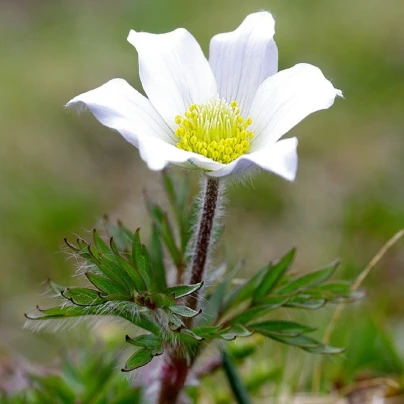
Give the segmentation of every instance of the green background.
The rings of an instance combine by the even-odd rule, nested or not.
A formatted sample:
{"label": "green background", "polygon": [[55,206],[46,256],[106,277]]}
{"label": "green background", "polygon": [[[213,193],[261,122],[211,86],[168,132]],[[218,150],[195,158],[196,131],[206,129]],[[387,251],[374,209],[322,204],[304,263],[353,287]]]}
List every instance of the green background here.
{"label": "green background", "polygon": [[[125,142],[121,136],[103,127],[89,114],[80,117],[63,107],[75,95],[96,87],[115,77],[122,77],[140,90],[136,50],[125,40],[130,29],[158,33],[184,27],[191,31],[207,54],[210,39],[214,34],[234,30],[247,14],[262,9],[271,11],[276,19],[276,40],[279,50],[280,70],[301,62],[316,64],[344,95],[330,110],[315,113],[289,133],[299,138],[299,168],[296,182],[292,184],[268,173],[262,173],[246,183],[232,183],[228,190],[225,242],[218,255],[226,254],[231,262],[247,258],[246,276],[268,260],[276,259],[292,245],[298,246],[297,271],[312,270],[338,257],[342,260],[339,276],[349,280],[357,276],[383,244],[404,225],[404,135],[404,5],[402,0],[219,0],[113,0],[62,1],[4,0],[0,2],[0,336],[0,368],[3,358],[25,357],[34,362],[51,360],[62,344],[69,347],[83,343],[75,330],[61,335],[32,334],[23,328],[23,313],[33,307],[44,289],[41,283],[49,277],[61,283],[70,279],[76,267],[61,250],[64,236],[85,235],[105,212],[132,227],[148,225],[143,200],[144,189],[157,200],[162,199],[158,174],[150,172],[139,158],[137,150]],[[364,373],[372,375],[402,375],[404,367],[404,340],[400,333],[404,325],[404,252],[402,243],[394,247],[364,283],[367,295],[364,301],[350,305],[331,342],[348,346],[346,358],[328,361],[330,379],[353,378]],[[305,314],[303,319],[325,326],[332,314],[332,308],[321,314]]]}

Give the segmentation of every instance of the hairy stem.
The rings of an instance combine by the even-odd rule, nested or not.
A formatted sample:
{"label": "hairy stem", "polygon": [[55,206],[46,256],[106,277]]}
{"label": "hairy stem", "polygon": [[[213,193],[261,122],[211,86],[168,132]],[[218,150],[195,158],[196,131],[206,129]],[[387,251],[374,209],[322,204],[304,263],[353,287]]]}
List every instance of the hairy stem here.
{"label": "hairy stem", "polygon": [[181,350],[177,349],[174,349],[168,353],[162,366],[160,376],[161,386],[158,398],[158,404],[174,404],[178,402],[178,399],[184,386],[188,373],[189,367],[186,358]]}
{"label": "hairy stem", "polygon": [[[219,182],[217,179],[209,178],[206,181],[206,189],[204,197],[200,221],[196,241],[196,245],[194,253],[194,258],[192,263],[190,284],[195,284],[201,282],[203,278],[211,244],[213,227],[218,205],[219,191]],[[197,296],[189,302],[191,308],[195,309],[198,301]]]}
{"label": "hairy stem", "polygon": [[[219,180],[209,178],[205,180],[205,191],[202,203],[202,209],[196,237],[195,249],[191,269],[190,284],[195,284],[202,281],[208,259],[212,238],[212,233],[214,226],[214,221],[217,211],[219,195]],[[177,403],[186,380],[189,370],[194,361],[188,359],[185,350],[180,347],[172,348],[166,350],[165,359],[161,369],[160,378],[161,386],[158,398],[158,404],[173,404]],[[193,296],[188,302],[189,307],[195,309],[198,301],[197,296]],[[192,318],[184,324],[188,327],[192,327]]]}

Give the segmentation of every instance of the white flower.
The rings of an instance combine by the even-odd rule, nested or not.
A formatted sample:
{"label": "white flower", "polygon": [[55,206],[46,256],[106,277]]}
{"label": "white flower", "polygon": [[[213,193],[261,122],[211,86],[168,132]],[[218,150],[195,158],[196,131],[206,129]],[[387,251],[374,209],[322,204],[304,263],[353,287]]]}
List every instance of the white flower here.
{"label": "white flower", "polygon": [[130,31],[128,40],[137,50],[139,57],[139,73],[147,99],[122,79],[113,79],[100,87],[75,97],[66,106],[86,106],[102,124],[121,133],[125,139],[139,149],[142,158],[151,170],[161,170],[169,164],[173,164],[202,169],[208,176],[221,177],[239,172],[253,165],[273,172],[289,180],[295,179],[297,167],[297,138],[279,139],[308,115],[316,111],[329,108],[337,95],[342,96],[324,76],[318,68],[308,64],[299,64],[278,73],[278,49],[273,39],[275,23],[272,15],[266,12],[259,12],[248,16],[235,31],[214,36],[211,40],[209,62],[205,57],[200,47],[192,35],[183,28],[164,34],[154,34]]}

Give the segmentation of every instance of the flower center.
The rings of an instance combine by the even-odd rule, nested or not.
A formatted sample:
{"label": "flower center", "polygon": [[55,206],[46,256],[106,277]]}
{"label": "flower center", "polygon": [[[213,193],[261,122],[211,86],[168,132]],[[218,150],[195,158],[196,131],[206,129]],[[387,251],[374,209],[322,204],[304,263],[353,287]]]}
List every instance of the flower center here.
{"label": "flower center", "polygon": [[192,104],[185,113],[185,117],[177,115],[174,121],[179,125],[174,134],[180,139],[176,145],[180,149],[197,153],[209,158],[220,163],[227,164],[249,151],[250,146],[250,142],[254,134],[246,129],[253,123],[251,118],[244,119],[240,114],[240,109],[236,101],[232,101],[229,105],[225,100],[216,97],[204,104]]}

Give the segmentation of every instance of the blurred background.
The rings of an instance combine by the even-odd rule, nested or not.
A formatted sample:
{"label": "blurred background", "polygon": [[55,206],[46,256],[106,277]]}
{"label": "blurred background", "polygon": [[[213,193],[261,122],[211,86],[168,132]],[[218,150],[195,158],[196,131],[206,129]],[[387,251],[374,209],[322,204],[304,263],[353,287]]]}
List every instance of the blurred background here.
{"label": "blurred background", "polygon": [[[80,337],[74,331],[60,335],[35,334],[23,329],[24,313],[37,303],[44,288],[43,282],[49,277],[62,284],[70,280],[76,265],[60,250],[64,236],[85,235],[104,213],[123,220],[130,227],[147,226],[143,198],[143,189],[158,200],[161,196],[158,174],[150,172],[141,161],[135,148],[127,144],[120,135],[104,128],[89,114],[78,116],[63,107],[75,95],[96,87],[115,77],[123,77],[140,91],[136,51],[125,39],[130,29],[159,33],[183,27],[191,31],[207,54],[210,39],[214,34],[234,30],[247,14],[262,9],[272,11],[277,23],[276,41],[279,49],[280,70],[304,61],[319,66],[336,87],[344,91],[345,100],[338,100],[330,110],[313,114],[290,133],[299,138],[299,168],[296,182],[292,185],[269,173],[262,173],[246,184],[231,184],[228,194],[229,200],[223,249],[232,262],[247,258],[246,275],[267,261],[278,257],[293,245],[298,246],[297,271],[310,271],[339,257],[342,261],[339,277],[354,279],[386,241],[404,226],[404,112],[404,3],[400,0],[307,0],[303,1],[267,0],[113,0],[0,0],[0,263],[0,360],[12,362],[18,357],[35,364],[52,360],[62,347],[80,346]],[[326,369],[332,381],[381,376],[404,377],[404,245],[401,241],[387,254],[365,282],[366,299],[349,307],[330,342],[348,347],[345,357],[326,360]],[[314,313],[308,320],[324,329],[334,310],[328,308],[320,315]]]}

